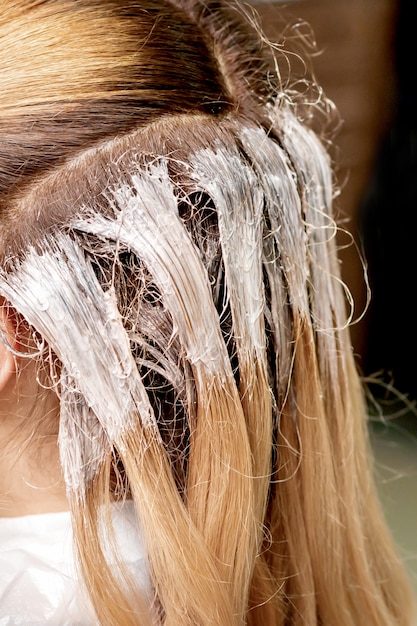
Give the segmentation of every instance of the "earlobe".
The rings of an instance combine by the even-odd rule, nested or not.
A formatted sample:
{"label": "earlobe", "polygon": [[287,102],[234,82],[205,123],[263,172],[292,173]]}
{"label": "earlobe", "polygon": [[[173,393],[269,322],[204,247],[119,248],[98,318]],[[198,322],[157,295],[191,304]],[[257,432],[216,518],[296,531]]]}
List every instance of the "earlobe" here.
{"label": "earlobe", "polygon": [[9,348],[15,349],[17,344],[16,331],[13,312],[11,308],[0,298],[0,394],[16,373],[16,358],[11,349]]}

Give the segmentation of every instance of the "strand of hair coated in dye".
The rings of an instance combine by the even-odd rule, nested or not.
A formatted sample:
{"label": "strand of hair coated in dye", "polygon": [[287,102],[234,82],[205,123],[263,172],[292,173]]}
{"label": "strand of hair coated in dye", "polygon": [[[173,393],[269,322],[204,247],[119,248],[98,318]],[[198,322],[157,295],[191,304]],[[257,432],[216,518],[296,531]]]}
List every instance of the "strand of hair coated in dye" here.
{"label": "strand of hair coated in dye", "polygon": [[60,378],[60,418],[58,442],[62,467],[66,486],[69,493],[83,494],[85,488],[90,485],[97,473],[106,455],[111,449],[108,437],[92,409],[87,403],[84,396],[80,393],[77,380],[70,376],[63,366]]}
{"label": "strand of hair coated in dye", "polygon": [[[300,124],[291,112],[284,110],[280,112],[281,130],[280,134],[284,146],[292,155],[292,160],[296,176],[303,189],[302,203],[306,229],[308,236],[308,250],[311,278],[313,289],[310,295],[312,302],[312,313],[316,330],[323,331],[346,327],[348,322],[345,315],[344,308],[340,306],[340,298],[341,294],[339,268],[335,252],[335,245],[330,245],[335,239],[337,232],[337,225],[331,213],[333,195],[332,173],[328,156],[322,144],[314,133]],[[328,300],[332,303],[331,307],[322,305]],[[322,294],[319,299],[315,297],[316,293]],[[322,296],[326,293],[326,299]]]}
{"label": "strand of hair coated in dye", "polygon": [[227,353],[219,328],[218,315],[213,303],[205,269],[198,253],[178,215],[177,200],[167,171],[166,162],[155,163],[142,171],[137,168],[126,183],[118,186],[115,190],[106,192],[106,197],[114,212],[114,220],[85,208],[84,212],[72,221],[72,227],[76,230],[114,241],[134,252],[146,265],[162,294],[174,323],[174,333],[178,332],[186,351],[186,356],[190,363],[214,375],[220,372],[227,372],[232,375]]}
{"label": "strand of hair coated in dye", "polygon": [[[161,295],[162,301],[172,317],[174,335],[177,334],[191,368],[196,388],[196,409],[191,409],[190,434],[186,500],[190,518],[216,561],[217,575],[230,596],[236,615],[242,615],[245,609],[252,571],[248,554],[256,554],[254,506],[251,451],[245,420],[225,342],[221,332],[219,316],[214,304],[207,273],[199,253],[178,213],[178,200],[168,173],[166,160],[143,167],[132,163],[132,173],[114,189],[106,191],[106,197],[114,216],[100,214],[86,207],[80,216],[72,221],[72,227],[77,231],[101,238],[102,244],[129,250],[145,265]],[[218,520],[234,516],[241,529],[240,536],[219,532]]]}
{"label": "strand of hair coated in dye", "polygon": [[309,269],[306,257],[306,234],[301,212],[301,206],[293,170],[287,156],[275,140],[271,139],[262,128],[243,128],[239,133],[242,145],[263,189],[265,207],[264,220],[263,261],[268,280],[270,295],[270,324],[273,330],[277,353],[276,371],[278,395],[281,403],[287,395],[292,366],[294,348],[292,322],[292,310],[296,310],[306,317],[310,314],[306,288],[309,278]]}
{"label": "strand of hair coated in dye", "polygon": [[[120,446],[123,434],[131,428],[138,412],[144,426],[154,428],[155,436],[159,437],[151,406],[130,350],[130,344],[117,308],[116,298],[112,288],[104,292],[95,275],[91,265],[75,241],[66,235],[58,233],[39,249],[30,249],[25,259],[9,273],[0,272],[0,289],[11,303],[44,338],[63,364],[65,373],[64,384],[68,377],[71,386],[64,386],[63,398],[73,403],[75,386],[83,396],[89,409],[83,404],[83,423],[88,410],[88,421],[93,411],[106,435],[94,440],[101,446],[107,437],[108,441]],[[85,455],[71,452],[72,442],[62,436],[60,440],[63,446],[62,455],[70,490],[78,486],[82,493],[86,485],[78,485],[78,478],[83,472],[82,468],[72,466],[72,458],[84,462]],[[70,420],[78,419],[63,407],[63,419],[69,422],[63,424],[63,432],[75,432]],[[93,456],[99,460],[105,453],[95,449]],[[84,441],[84,446],[91,446],[91,441]],[[92,464],[87,471],[87,476],[91,475]]]}
{"label": "strand of hair coated in dye", "polygon": [[309,268],[306,262],[306,255],[307,237],[303,222],[300,202],[295,179],[287,157],[278,144],[268,136],[262,128],[257,129],[243,129],[240,134],[241,141],[261,182],[264,191],[267,214],[270,224],[270,229],[276,240],[276,247],[279,254],[279,259],[286,277],[289,291],[289,299],[291,306],[306,314],[308,310],[306,287],[309,277]]}
{"label": "strand of hair coated in dye", "polygon": [[[218,140],[214,150],[204,149],[194,154],[191,159],[192,174],[198,190],[204,189],[214,203],[217,210],[219,231],[225,275],[225,286],[227,298],[230,304],[239,370],[239,390],[251,447],[253,475],[256,480],[255,497],[255,507],[259,532],[258,552],[264,538],[262,526],[264,520],[271,472],[271,442],[273,425],[270,388],[268,382],[265,326],[264,322],[265,298],[262,266],[264,193],[253,170],[242,158],[235,143],[229,142],[225,144]],[[262,574],[256,570],[253,575],[262,579]]]}
{"label": "strand of hair coated in dye", "polygon": [[[328,159],[321,144],[313,133],[298,129],[300,125],[292,115],[288,113],[288,124],[281,123],[287,131],[288,152],[291,156],[291,166],[283,150],[276,141],[256,135],[265,134],[262,130],[242,133],[242,142],[263,182],[272,230],[288,282],[288,287],[291,304],[298,309],[304,319],[313,318],[316,332],[321,333],[321,339],[327,346],[319,354],[336,354],[336,345],[333,334],[325,331],[333,329],[335,324],[333,307],[324,306],[322,294],[326,293],[336,310],[338,306],[334,286],[340,282],[329,262],[329,239],[335,234],[335,224],[329,213],[331,206],[331,176]],[[304,191],[300,202],[297,182]],[[268,271],[277,272],[272,265]],[[276,325],[281,321],[275,317]],[[319,292],[320,298],[315,297]]]}
{"label": "strand of hair coated in dye", "polygon": [[[323,347],[318,350],[320,369],[324,376],[334,381],[341,380],[336,368],[342,366],[342,361],[333,357],[340,352],[341,331],[347,328],[349,320],[346,315],[346,300],[343,296],[343,292],[348,293],[346,287],[340,277],[340,268],[337,260],[336,245],[337,226],[331,213],[332,205],[332,186],[331,171],[327,154],[323,146],[315,134],[301,125],[290,111],[283,111],[281,117],[281,140],[292,155],[295,171],[304,191],[302,199],[309,242],[307,250],[311,276],[309,294],[311,314],[318,344]],[[336,403],[342,391],[332,387]],[[349,339],[345,332],[344,340],[349,351]]]}
{"label": "strand of hair coated in dye", "polygon": [[258,185],[253,170],[243,162],[236,148],[222,145],[218,140],[215,150],[205,149],[194,154],[191,159],[192,170],[191,175],[196,182],[199,189],[203,188],[214,201],[218,214],[219,231],[226,277],[227,292],[231,307],[235,337],[239,352],[248,351],[248,355],[241,357],[249,360],[255,358],[262,362],[265,358],[265,336],[263,318],[265,302],[262,271],[262,234],[263,192]]}

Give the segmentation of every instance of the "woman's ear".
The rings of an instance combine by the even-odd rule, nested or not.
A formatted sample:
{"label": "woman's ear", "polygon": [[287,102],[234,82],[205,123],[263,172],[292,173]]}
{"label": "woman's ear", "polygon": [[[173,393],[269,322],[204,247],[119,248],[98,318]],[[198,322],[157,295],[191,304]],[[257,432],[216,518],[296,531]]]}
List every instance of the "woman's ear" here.
{"label": "woman's ear", "polygon": [[15,317],[13,309],[5,303],[0,296],[0,394],[16,373],[16,357],[9,348],[16,349],[17,343]]}

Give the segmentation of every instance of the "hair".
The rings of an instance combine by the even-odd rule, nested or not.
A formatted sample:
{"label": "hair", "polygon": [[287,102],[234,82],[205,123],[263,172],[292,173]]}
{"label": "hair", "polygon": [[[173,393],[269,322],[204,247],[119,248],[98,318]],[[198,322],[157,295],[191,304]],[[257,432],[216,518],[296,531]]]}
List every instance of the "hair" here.
{"label": "hair", "polygon": [[[376,497],[368,440],[364,393],[352,352],[344,286],[340,276],[332,206],[337,187],[325,139],[312,129],[330,113],[324,95],[314,104],[279,72],[285,52],[267,42],[251,13],[237,5],[208,0],[5,0],[0,18],[1,73],[0,78],[0,293],[32,329],[37,347],[32,358],[39,359],[60,402],[59,447],[74,529],[79,568],[100,624],[109,626],[143,624],[190,625],[313,626],[411,626],[411,593]],[[144,598],[124,567],[110,566],[106,557],[111,528],[104,533],[98,512],[125,498],[133,499],[145,540],[153,596]]]}

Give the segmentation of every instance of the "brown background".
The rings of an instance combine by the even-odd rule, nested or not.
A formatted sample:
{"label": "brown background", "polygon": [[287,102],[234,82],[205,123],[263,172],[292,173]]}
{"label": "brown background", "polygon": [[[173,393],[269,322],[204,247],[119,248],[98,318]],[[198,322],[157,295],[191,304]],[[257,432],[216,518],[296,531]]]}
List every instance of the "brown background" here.
{"label": "brown background", "polygon": [[[348,178],[340,198],[341,209],[349,216],[350,231],[356,235],[363,211],[363,204],[386,130],[393,131],[391,120],[395,106],[397,86],[394,55],[394,41],[397,22],[397,12],[405,9],[399,0],[291,0],[284,9],[282,4],[257,7],[264,19],[264,26],[272,37],[281,27],[280,15],[297,16],[309,21],[315,32],[320,54],[314,62],[317,78],[340,111],[344,123],[336,140],[340,148],[341,166]],[[415,260],[413,239],[417,217],[410,218],[416,211],[416,193],[414,184],[408,194],[406,190],[401,196],[408,206],[401,211],[398,203],[392,207],[392,213],[399,212],[404,219],[404,232],[410,231],[410,237],[397,240],[397,254],[405,262],[405,270],[410,282],[398,275],[394,279],[407,289],[403,304],[409,313],[395,315],[394,319],[401,328],[394,333],[394,340],[405,345],[398,350],[414,380],[404,387],[414,401],[404,405],[388,397],[386,402],[378,395],[385,418],[374,417],[368,422],[375,456],[375,473],[381,502],[401,556],[410,574],[410,579],[417,595],[417,430],[417,375],[416,360],[417,330],[410,330],[415,324],[414,290]],[[351,248],[342,253],[344,277],[356,299],[358,314],[364,306],[365,292],[361,267],[356,254]],[[407,96],[415,66],[414,20],[405,20],[402,14],[400,39],[407,52],[403,59]],[[367,348],[371,343],[372,329],[377,318],[369,313],[362,322],[352,327],[352,337],[360,368]],[[416,152],[415,97],[410,94],[411,123],[406,119],[405,136],[410,135],[410,141],[404,141],[408,151]],[[387,335],[394,332],[387,317],[387,326],[382,325],[381,352],[389,352]],[[393,219],[392,226],[389,221],[384,241],[394,247],[398,227]],[[417,180],[415,157],[410,169],[412,179]],[[384,211],[383,194],[376,196]],[[387,290],[388,297],[396,294],[390,286]],[[385,319],[379,308],[376,315]],[[407,334],[402,342],[402,327]],[[414,250],[401,251],[407,245]],[[372,289],[374,303],[376,289]],[[413,624],[417,625],[417,614]]]}
{"label": "brown background", "polygon": [[[394,92],[393,42],[396,19],[396,0],[294,0],[285,4],[279,2],[255,5],[267,34],[273,39],[282,32],[283,23],[299,18],[308,22],[315,34],[318,52],[313,61],[314,71],[327,96],[333,100],[340,113],[343,122],[335,141],[339,149],[340,179],[345,181],[338,202],[339,213],[348,217],[346,225],[359,244],[358,222],[361,203],[369,181],[381,138],[390,119]],[[366,291],[360,257],[351,245],[341,250],[343,278],[348,285],[355,299],[355,318],[360,317],[366,306]],[[365,348],[367,329],[367,315],[351,327],[352,338],[359,365]],[[346,239],[340,242],[342,247],[347,243]]]}

